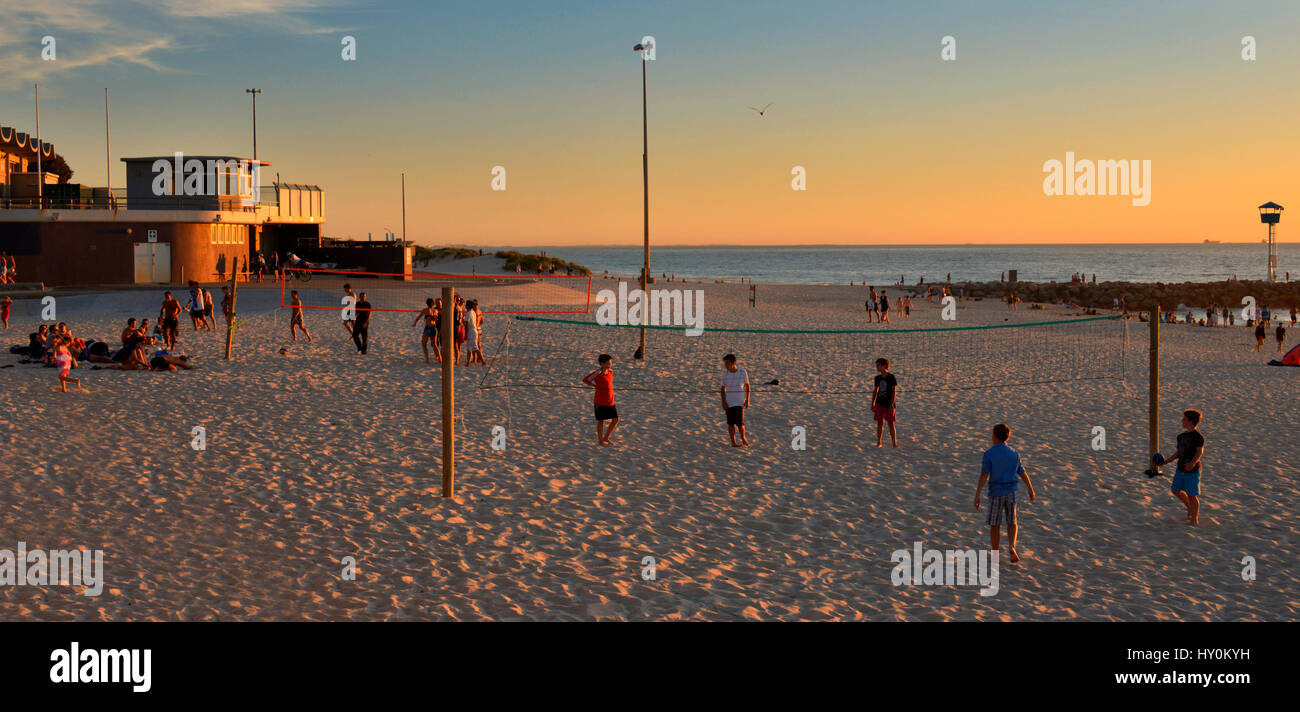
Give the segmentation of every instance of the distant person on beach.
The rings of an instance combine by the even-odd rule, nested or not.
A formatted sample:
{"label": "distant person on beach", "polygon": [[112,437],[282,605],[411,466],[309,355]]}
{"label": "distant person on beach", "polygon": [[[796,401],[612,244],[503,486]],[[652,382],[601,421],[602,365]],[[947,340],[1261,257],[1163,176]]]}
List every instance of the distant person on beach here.
{"label": "distant person on beach", "polygon": [[610,437],[619,421],[613,389],[612,358],[609,354],[601,354],[598,358],[598,369],[588,374],[582,379],[583,383],[595,389],[594,398],[594,409],[599,446],[611,445]]}
{"label": "distant person on beach", "polygon": [[167,291],[164,296],[159,319],[161,331],[166,347],[170,350],[174,348],[178,337],[179,327],[179,317],[183,307],[173,296],[171,292]]}
{"label": "distant person on beach", "polygon": [[875,360],[875,366],[878,373],[875,377],[872,395],[870,404],[876,424],[877,436],[877,448],[883,447],[883,429],[887,423],[893,447],[898,448],[896,428],[896,402],[898,391],[896,376],[889,372],[889,360],[882,357]]}
{"label": "distant person on beach", "polygon": [[214,305],[213,298],[209,290],[201,287],[200,292],[203,303],[204,316],[204,320],[207,325],[209,330],[215,330],[216,326],[214,311]]}
{"label": "distant person on beach", "polygon": [[[355,307],[357,300],[350,283],[346,283],[342,286],[345,293],[345,299],[351,297],[350,301],[355,311]],[[355,319],[345,319],[341,321],[349,336],[352,336]],[[347,314],[345,310],[343,314]]]}
{"label": "distant person on beach", "polygon": [[1285,324],[1279,319],[1279,323],[1275,330],[1275,336],[1277,343],[1277,353],[1283,353],[1283,346],[1286,339],[1286,332],[1287,330]]}
{"label": "distant person on beach", "polygon": [[1299,311],[1295,305],[1290,310],[1290,319],[1293,329],[1296,325],[1298,316],[1300,316],[1300,309]]}
{"label": "distant person on beach", "polygon": [[1202,416],[1198,410],[1186,410],[1183,414],[1181,423],[1183,430],[1177,437],[1175,458],[1169,458],[1157,455],[1160,459],[1152,458],[1156,465],[1162,465],[1176,460],[1176,470],[1171,485],[1171,492],[1187,507],[1187,523],[1194,526],[1198,525],[1200,504],[1199,491],[1199,480],[1205,439],[1198,429]]}
{"label": "distant person on beach", "polygon": [[169,354],[164,350],[159,350],[149,361],[148,370],[153,371],[159,371],[172,372],[179,369],[192,370],[196,367],[189,364],[187,356],[183,355],[178,356]]}
{"label": "distant person on beach", "polygon": [[228,328],[231,326],[233,319],[233,299],[228,286],[222,286],[223,296],[221,302],[221,309]]}
{"label": "distant person on beach", "polygon": [[267,272],[267,264],[265,258],[260,251],[255,254],[255,259],[253,269],[257,283],[261,283],[263,273]]}
{"label": "distant person on beach", "polygon": [[191,280],[189,283],[189,299],[185,305],[185,309],[189,314],[192,320],[193,328],[195,332],[207,326],[204,320],[201,294],[196,281]]}
{"label": "distant person on beach", "polygon": [[[9,323],[12,301],[11,297],[6,295],[0,302],[0,322],[3,322],[3,327],[6,331],[9,329]],[[1293,310],[1293,324],[1294,322],[1294,308]]]}
{"label": "distant person on beach", "polygon": [[292,341],[297,342],[296,332],[299,328],[310,342],[314,341],[304,324],[302,301],[297,290],[291,290],[291,317],[290,326]]}
{"label": "distant person on beach", "polygon": [[435,309],[435,302],[433,298],[426,298],[426,307],[418,313],[411,326],[417,325],[422,318],[425,322],[421,337],[421,343],[425,362],[430,364],[429,351],[429,343],[433,341],[435,357],[441,362],[441,354],[438,342],[438,328],[437,323],[440,317],[439,309]]}
{"label": "distant person on beach", "polygon": [[1010,427],[1002,423],[995,425],[992,431],[993,446],[984,452],[974,505],[976,509],[980,509],[980,490],[988,483],[989,510],[986,522],[990,528],[991,546],[994,551],[1000,551],[1000,526],[1005,525],[1009,544],[1009,562],[1018,563],[1020,558],[1016,549],[1018,533],[1016,494],[1019,482],[1023,480],[1026,485],[1030,501],[1036,500],[1036,493],[1017,452],[1006,444],[1010,436]]}
{"label": "distant person on beach", "polygon": [[[721,378],[721,388],[720,392],[728,426],[729,436],[733,447],[749,447],[744,420],[745,410],[750,406],[750,384],[746,370],[737,366],[737,360],[735,354],[728,354],[723,357],[724,369]],[[738,444],[736,436],[738,431],[740,439]]]}
{"label": "distant person on beach", "polygon": [[464,321],[466,330],[467,366],[477,363],[486,365],[481,349],[481,325],[484,317],[479,309],[477,300],[472,300],[467,303]]}
{"label": "distant person on beach", "polygon": [[368,301],[366,292],[361,292],[356,307],[356,319],[352,329],[353,340],[360,354],[366,354],[368,350],[368,331],[371,315],[371,305]]}
{"label": "distant person on beach", "polygon": [[881,323],[890,323],[889,314],[889,301],[886,292],[882,289],[879,299],[879,315]]}
{"label": "distant person on beach", "polygon": [[223,253],[218,256],[216,263],[216,267],[220,283],[225,281],[226,261],[226,255]]}
{"label": "distant person on beach", "polygon": [[1263,321],[1262,319],[1257,322],[1254,333],[1256,343],[1253,351],[1257,353],[1261,351],[1266,339],[1266,332]]}

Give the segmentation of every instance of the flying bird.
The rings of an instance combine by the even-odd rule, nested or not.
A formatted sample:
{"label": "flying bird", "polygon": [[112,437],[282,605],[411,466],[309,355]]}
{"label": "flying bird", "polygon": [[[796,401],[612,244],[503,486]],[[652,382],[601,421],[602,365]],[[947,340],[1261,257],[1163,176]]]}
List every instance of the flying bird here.
{"label": "flying bird", "polygon": [[760,117],[765,116],[766,110],[775,102],[770,102],[761,109],[751,106],[747,107],[757,112]]}

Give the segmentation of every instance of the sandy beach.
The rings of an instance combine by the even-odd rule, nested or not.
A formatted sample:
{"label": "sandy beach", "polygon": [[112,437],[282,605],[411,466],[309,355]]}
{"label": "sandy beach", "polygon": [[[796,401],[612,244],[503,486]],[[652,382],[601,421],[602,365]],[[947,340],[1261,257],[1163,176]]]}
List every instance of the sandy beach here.
{"label": "sandy beach", "polygon": [[[490,366],[457,369],[458,497],[440,499],[440,370],[423,362],[412,314],[376,314],[370,354],[358,356],[333,310],[307,313],[315,343],[291,343],[277,288],[241,285],[234,359],[221,359],[224,331],[194,333],[184,318],[180,346],[200,368],[178,373],[74,370],[91,392],[54,394],[55,372],[0,355],[1,404],[6,486],[0,494],[0,547],[103,549],[106,584],[97,599],[69,587],[0,586],[0,618],[7,620],[1290,620],[1300,614],[1300,516],[1296,514],[1300,424],[1294,411],[1300,369],[1267,367],[1276,344],[1252,354],[1248,329],[1163,326],[1161,447],[1171,449],[1183,408],[1201,409],[1206,445],[1201,526],[1189,527],[1164,478],[1146,479],[1146,323],[1114,321],[1091,327],[1024,328],[945,334],[772,334],[652,331],[646,364],[632,361],[638,330],[487,317],[483,342]],[[982,598],[974,587],[894,586],[890,553],[919,543],[938,549],[987,548],[986,514],[971,505],[991,425],[1006,421],[1040,497],[1021,501],[1020,565],[1002,567],[999,594]],[[673,283],[655,286],[704,290],[708,327],[787,329],[867,329],[861,287],[759,285],[753,309],[747,284]],[[111,340],[128,316],[156,318],[162,288],[59,296],[58,315],[77,335]],[[748,450],[730,448],[717,392],[721,355],[735,351],[754,382]],[[877,449],[867,396],[874,358],[892,358],[900,381],[899,448]],[[596,447],[589,391],[576,387],[602,351],[613,355],[620,423],[613,448]],[[958,325],[993,325],[1074,318],[1063,307],[1015,311],[988,299],[960,304]],[[6,345],[24,343],[40,318],[33,301],[16,301]],[[938,304],[917,300],[911,318],[881,329],[944,327]],[[1258,579],[1241,579],[1244,556],[1257,560]],[[1092,449],[1093,426],[1106,428],[1107,450]],[[356,580],[342,579],[343,557],[356,557]],[[206,450],[190,448],[195,426],[206,428]],[[506,450],[492,449],[494,426],[506,428]],[[807,449],[790,447],[795,427],[806,428]],[[641,577],[645,556],[656,559],[656,580]]]}

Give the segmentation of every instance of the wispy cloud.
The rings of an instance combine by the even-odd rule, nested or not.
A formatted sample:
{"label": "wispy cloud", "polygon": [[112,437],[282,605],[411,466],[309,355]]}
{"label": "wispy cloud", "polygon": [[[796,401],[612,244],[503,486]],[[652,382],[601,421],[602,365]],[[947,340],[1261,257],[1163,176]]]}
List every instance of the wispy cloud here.
{"label": "wispy cloud", "polygon": [[[342,6],[340,0],[222,0],[214,3],[191,0],[62,0],[0,0],[0,68],[0,90],[14,89],[57,75],[86,68],[118,64],[141,66],[160,73],[173,71],[166,63],[167,53],[202,42],[211,32],[211,22],[249,22],[266,29],[308,36],[340,31],[317,23],[310,15],[315,12]],[[42,38],[48,35],[56,38],[57,59],[51,62],[42,58]]]}

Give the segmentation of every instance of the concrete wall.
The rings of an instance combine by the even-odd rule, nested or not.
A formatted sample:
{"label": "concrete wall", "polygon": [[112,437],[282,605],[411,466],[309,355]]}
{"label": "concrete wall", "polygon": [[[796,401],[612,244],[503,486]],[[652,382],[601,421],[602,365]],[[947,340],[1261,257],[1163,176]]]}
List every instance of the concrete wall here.
{"label": "concrete wall", "polygon": [[257,227],[247,225],[170,223],[105,223],[43,222],[39,223],[0,223],[0,250],[15,257],[18,281],[43,282],[50,286],[105,284],[128,284],[134,282],[134,244],[148,242],[148,229],[157,230],[157,241],[171,244],[171,281],[178,284],[187,279],[215,282],[218,255],[226,254],[227,274],[235,256],[244,264],[250,249],[248,231]]}

